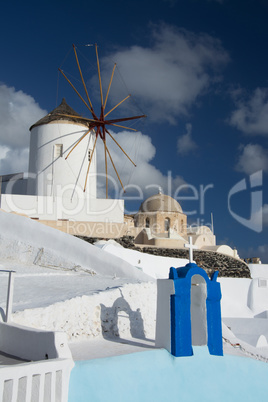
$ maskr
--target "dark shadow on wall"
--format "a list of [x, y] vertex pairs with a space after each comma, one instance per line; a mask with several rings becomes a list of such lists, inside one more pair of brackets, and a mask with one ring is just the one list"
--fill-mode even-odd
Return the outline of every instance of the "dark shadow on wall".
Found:
[[111, 341], [126, 343], [138, 346], [151, 347], [146, 344], [143, 344], [138, 342], [134, 342], [128, 339], [121, 338], [120, 335], [119, 320], [121, 312], [124, 312], [128, 315], [123, 318], [125, 319], [129, 319], [129, 328], [130, 334], [132, 338], [154, 342], [153, 340], [146, 339], [144, 328], [144, 324], [143, 319], [141, 315], [140, 309], [135, 310], [137, 311], [132, 310], [129, 304], [125, 299], [121, 290], [119, 289], [121, 296], [114, 301], [112, 307], [107, 307], [103, 304], [100, 304], [101, 308], [101, 316], [102, 334], [104, 339], [113, 340]]

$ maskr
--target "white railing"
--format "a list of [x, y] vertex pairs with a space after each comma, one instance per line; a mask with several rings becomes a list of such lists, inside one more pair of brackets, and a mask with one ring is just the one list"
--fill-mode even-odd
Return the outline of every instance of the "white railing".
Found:
[[71, 352], [68, 346], [66, 334], [62, 332], [44, 331], [25, 327], [14, 324], [0, 322], [0, 349], [3, 355], [12, 356], [27, 362], [11, 365], [0, 366], [0, 402], [67, 402], [68, 398], [68, 393], [70, 373], [74, 365]]
[[29, 361], [28, 363], [0, 366], [0, 402], [68, 402], [68, 397], [69, 381], [71, 369], [73, 368], [74, 364], [70, 350], [68, 346], [66, 334], [62, 332], [44, 331], [32, 328], [25, 327], [10, 323], [12, 309], [14, 282], [14, 271], [10, 271], [0, 270], [2, 272], [9, 274], [8, 283], [5, 322], [0, 322], [0, 351], [5, 354]]
[[69, 379], [71, 370], [74, 365], [72, 359], [53, 359], [43, 361], [19, 364], [18, 365], [10, 366], [0, 367], [0, 401], [5, 402], [32, 402], [68, 402], [68, 397]]

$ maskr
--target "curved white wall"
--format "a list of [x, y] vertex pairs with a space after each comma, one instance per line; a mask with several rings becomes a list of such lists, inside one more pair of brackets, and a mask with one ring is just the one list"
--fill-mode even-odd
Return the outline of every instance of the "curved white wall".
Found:
[[237, 253], [236, 249], [233, 250], [232, 248], [227, 245], [217, 245], [211, 246], [205, 245], [201, 247], [202, 250], [211, 251], [217, 252], [223, 254], [236, 258], [239, 258], [237, 254]]
[[[82, 140], [65, 161], [65, 157], [80, 138], [87, 132], [88, 128], [81, 124], [64, 121], [57, 121], [35, 127], [31, 130], [29, 168], [30, 180], [29, 178], [27, 192], [29, 195], [50, 196], [58, 196], [66, 198], [96, 198], [96, 151], [94, 153], [90, 168], [90, 173], [85, 194], [83, 191], [88, 164], [88, 151], [93, 149], [95, 134], [93, 131]], [[58, 158], [55, 154], [55, 146], [62, 144], [62, 156]]]

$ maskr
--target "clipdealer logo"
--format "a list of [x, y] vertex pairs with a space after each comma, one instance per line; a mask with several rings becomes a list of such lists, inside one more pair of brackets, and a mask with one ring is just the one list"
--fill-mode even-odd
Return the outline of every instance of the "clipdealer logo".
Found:
[[[260, 171], [254, 173], [249, 176], [249, 188], [247, 185], [246, 178], [243, 179], [233, 186], [228, 195], [228, 209], [230, 213], [233, 218], [244, 226], [258, 233], [262, 232], [263, 226], [263, 218], [262, 214], [263, 204], [263, 193], [262, 189], [263, 181], [263, 173], [260, 169]], [[241, 192], [245, 192], [245, 197], [247, 197], [249, 192], [250, 189], [250, 216], [248, 219], [239, 215], [232, 210], [231, 205], [231, 198], [236, 194]]]

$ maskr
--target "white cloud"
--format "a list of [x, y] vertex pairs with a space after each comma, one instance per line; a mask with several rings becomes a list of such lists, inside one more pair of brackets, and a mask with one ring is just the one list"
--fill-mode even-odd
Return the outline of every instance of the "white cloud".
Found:
[[268, 263], [268, 257], [267, 259], [268, 253], [268, 244], [264, 245], [258, 246], [256, 253], [257, 253], [256, 256], [261, 258], [262, 263]]
[[[171, 178], [164, 174], [152, 164], [156, 151], [150, 137], [139, 132], [135, 133], [124, 131], [117, 133], [110, 132], [116, 140], [135, 163], [138, 167], [134, 167], [131, 163], [115, 143], [108, 136], [107, 141], [107, 145], [124, 186], [127, 191], [127, 196], [141, 194], [141, 200], [149, 196], [158, 192], [159, 186], [165, 194], [168, 192], [171, 185], [173, 193], [178, 186], [185, 183], [182, 177], [178, 176]], [[98, 167], [98, 171], [101, 175], [105, 173], [105, 167], [104, 150], [102, 144], [97, 147]], [[112, 186], [112, 192], [111, 196], [114, 196], [114, 190], [116, 190], [117, 194], [121, 191], [121, 187], [111, 164], [109, 160], [108, 165], [108, 173], [116, 182], [116, 188]], [[105, 182], [104, 177], [99, 180], [99, 185], [98, 192], [99, 196], [105, 196]]]
[[241, 153], [238, 162], [235, 166], [236, 170], [247, 174], [251, 174], [259, 170], [264, 170], [262, 171], [268, 172], [268, 154], [267, 149], [264, 149], [261, 145], [255, 144], [249, 144], [245, 146], [241, 144], [240, 149]]
[[0, 174], [8, 174], [13, 173], [26, 172], [28, 171], [29, 149], [28, 147], [24, 148], [8, 148], [8, 151], [2, 159], [1, 155], [1, 151], [0, 154]]
[[183, 135], [178, 138], [177, 143], [177, 150], [178, 154], [182, 155], [186, 155], [193, 151], [197, 148], [197, 144], [193, 141], [191, 133], [192, 133], [192, 126], [189, 122], [187, 125], [186, 123], [186, 134]]
[[229, 123], [244, 133], [250, 135], [255, 135], [268, 136], [268, 88], [258, 88], [249, 96], [245, 96], [244, 91], [242, 90], [233, 90], [232, 95], [236, 106], [236, 110], [232, 114]]
[[30, 134], [29, 127], [46, 114], [46, 111], [41, 109], [32, 97], [21, 91], [16, 91], [15, 88], [0, 84], [0, 141], [1, 145], [0, 150], [0, 174], [16, 173], [22, 171], [27, 171], [28, 161], [28, 153]]
[[9, 148], [5, 146], [1, 146], [0, 144], [0, 161], [5, 158], [9, 150]]
[[[151, 120], [175, 123], [178, 116], [188, 113], [190, 107], [196, 102], [197, 98], [205, 93], [213, 82], [218, 79], [217, 70], [229, 61], [229, 56], [222, 46], [220, 41], [208, 35], [203, 34], [197, 35], [191, 32], [162, 24], [153, 26], [151, 36], [152, 46], [148, 47], [134, 46], [114, 52], [110, 57], [102, 60], [105, 74], [109, 75], [111, 68], [111, 58], [116, 61], [131, 94], [135, 96], [139, 103]], [[117, 94], [119, 91], [119, 82], [114, 79], [113, 88]]]

